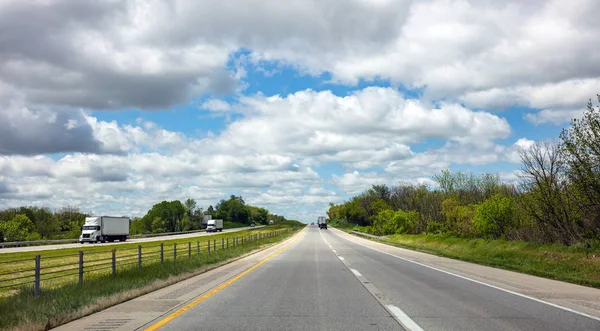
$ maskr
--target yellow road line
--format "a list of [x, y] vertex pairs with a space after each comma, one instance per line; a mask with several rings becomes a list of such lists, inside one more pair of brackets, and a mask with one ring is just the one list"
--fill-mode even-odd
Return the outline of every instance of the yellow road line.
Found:
[[230, 285], [255, 269], [266, 262], [279, 254], [288, 248], [294, 243], [301, 239], [305, 233], [303, 233], [302, 236], [298, 237], [274, 253], [238, 275], [202, 296], [190, 303], [169, 315], [163, 319], [145, 329], [144, 331], [154, 331], [158, 329], [179, 316], [188, 310], [202, 302], [217, 293]]

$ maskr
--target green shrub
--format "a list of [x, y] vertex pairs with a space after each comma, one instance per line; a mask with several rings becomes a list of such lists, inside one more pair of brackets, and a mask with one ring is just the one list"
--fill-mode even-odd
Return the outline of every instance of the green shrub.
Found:
[[22, 241], [37, 240], [41, 239], [40, 235], [35, 232], [35, 228], [33, 223], [26, 215], [22, 214], [16, 214], [11, 220], [4, 222], [0, 223], [0, 231], [6, 241]]
[[509, 230], [514, 227], [516, 220], [516, 207], [514, 199], [497, 194], [477, 206], [474, 221], [476, 231], [480, 236], [495, 238], [505, 237]]
[[436, 234], [434, 235], [440, 234], [444, 232], [444, 225], [442, 222], [434, 221], [429, 221], [428, 223], [427, 221], [426, 233], [431, 234]]
[[447, 224], [446, 225], [446, 232], [452, 233], [461, 236], [467, 236], [472, 235], [474, 228], [473, 222], [475, 215], [476, 205], [462, 205], [457, 197], [451, 197], [444, 200], [442, 204], [442, 212], [446, 217]]
[[398, 210], [394, 214], [392, 221], [395, 226], [394, 232], [393, 233], [397, 234], [414, 233], [417, 224], [419, 220], [419, 213], [416, 211], [409, 211]]

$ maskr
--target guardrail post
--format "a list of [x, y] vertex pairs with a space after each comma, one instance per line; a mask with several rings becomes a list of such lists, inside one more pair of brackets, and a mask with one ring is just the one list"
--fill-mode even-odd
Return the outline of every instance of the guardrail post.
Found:
[[79, 251], [79, 267], [78, 278], [78, 282], [79, 286], [81, 286], [83, 282], [84, 266], [84, 253], [83, 251]]
[[224, 238], [222, 238], [221, 242], [221, 246], [222, 248], [220, 249], [224, 249]]
[[142, 246], [140, 245], [138, 245], [138, 269], [141, 269], [142, 267]]
[[40, 295], [40, 289], [41, 261], [41, 257], [40, 255], [36, 255], [35, 260], [35, 271], [34, 290], [34, 296], [36, 296], [36, 297]]
[[226, 248], [229, 248], [229, 238], [227, 238], [226, 241]]
[[216, 240], [213, 240], [213, 246], [215, 253], [217, 249], [217, 245]]
[[188, 242], [188, 257], [192, 258], [191, 257], [191, 242]]
[[174, 261], [176, 260], [177, 256], [177, 245], [178, 244], [174, 243], [174, 247], [173, 251], [174, 257]]
[[207, 250], [210, 255], [211, 249], [210, 240], [208, 240], [207, 243]]
[[113, 249], [112, 252], [112, 276], [115, 277], [116, 277], [116, 249]]
[[160, 245], [160, 256], [161, 264], [165, 263], [164, 262], [164, 245], [162, 242]]
[[198, 240], [197, 243], [197, 255], [200, 255], [200, 244]]

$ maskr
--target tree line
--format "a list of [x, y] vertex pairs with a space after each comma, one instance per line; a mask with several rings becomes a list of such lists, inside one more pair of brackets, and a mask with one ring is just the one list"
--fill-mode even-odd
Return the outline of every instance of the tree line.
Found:
[[131, 225], [131, 234], [173, 232], [196, 230], [201, 228], [203, 218], [210, 215], [214, 219], [221, 219], [225, 222], [230, 223], [236, 223], [239, 225], [261, 224], [265, 225], [272, 221], [275, 223], [286, 221], [285, 217], [269, 213], [267, 209], [246, 204], [241, 196], [232, 195], [226, 200], [222, 199], [217, 203], [215, 207], [209, 206], [206, 211], [199, 207], [194, 199], [187, 199], [183, 204], [180, 200], [168, 201], [163, 201], [155, 205], [142, 217], [137, 217], [132, 220]]
[[[156, 204], [142, 217], [131, 218], [130, 229], [131, 234], [172, 232], [196, 230], [201, 228], [204, 217], [209, 215], [214, 219], [222, 219], [226, 222], [239, 225], [260, 224], [279, 223], [287, 221], [285, 217], [270, 213], [267, 209], [253, 206], [246, 204], [241, 196], [232, 195], [228, 200], [222, 199], [215, 207], [210, 206], [205, 210], [197, 206], [197, 202], [193, 199], [188, 199], [183, 202], [178, 200], [170, 201], [163, 201]], [[67, 207], [55, 210], [43, 207], [22, 207], [0, 210], [0, 242], [9, 241], [24, 241], [58, 239], [71, 239], [78, 238], [81, 233], [81, 228], [85, 222], [85, 218], [93, 215], [85, 213], [74, 207]]]
[[439, 186], [434, 189], [425, 184], [417, 185], [402, 183], [393, 186], [377, 185], [339, 205], [331, 204], [327, 214], [330, 220], [365, 227], [365, 231], [378, 235], [397, 234], [448, 234], [463, 237], [477, 237], [495, 239], [522, 240], [540, 243], [557, 243], [569, 245], [600, 240], [600, 107], [594, 107], [590, 100], [582, 118], [571, 120], [570, 126], [562, 130], [558, 140], [538, 142], [520, 151], [521, 169], [517, 172], [518, 183], [503, 183], [497, 174], [473, 174], [444, 170], [432, 178]]

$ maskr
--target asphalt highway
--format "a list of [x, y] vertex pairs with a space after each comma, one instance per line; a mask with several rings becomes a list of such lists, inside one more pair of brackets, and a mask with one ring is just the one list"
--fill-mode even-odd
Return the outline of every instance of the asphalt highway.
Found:
[[175, 312], [154, 322], [145, 330], [383, 330], [545, 330], [600, 330], [600, 319], [564, 309], [411, 262], [364, 246], [342, 237], [331, 230], [320, 230], [314, 226], [309, 226], [297, 241], [264, 260], [252, 270], [228, 282]]
[[4, 248], [0, 249], [0, 254], [5, 253], [28, 252], [34, 251], [51, 250], [69, 248], [77, 248], [83, 245], [92, 245], [96, 246], [98, 245], [103, 246], [116, 245], [128, 243], [136, 243], [145, 242], [162, 241], [175, 239], [190, 238], [211, 235], [215, 234], [240, 231], [244, 230], [260, 228], [264, 226], [258, 226], [254, 227], [244, 227], [228, 229], [224, 229], [223, 232], [210, 233], [202, 232], [198, 232], [175, 235], [168, 235], [153, 237], [130, 239], [124, 242], [92, 243], [94, 244], [86, 243], [82, 244], [78, 243], [32, 246]]

